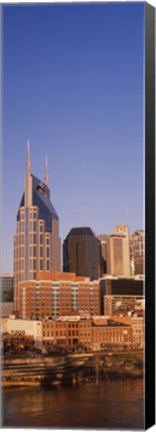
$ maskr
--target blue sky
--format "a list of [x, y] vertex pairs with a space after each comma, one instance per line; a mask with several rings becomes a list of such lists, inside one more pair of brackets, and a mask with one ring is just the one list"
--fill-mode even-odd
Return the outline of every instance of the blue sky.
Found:
[[128, 205], [128, 220], [131, 232], [139, 228], [143, 228], [143, 108], [144, 22], [144, 3], [124, 3], [115, 4], [107, 3], [103, 4], [55, 5], [13, 6], [9, 5], [3, 6], [3, 182], [3, 242], [2, 271], [13, 271], [13, 238], [16, 228], [16, 215], [23, 191], [26, 153], [26, 142], [29, 137], [31, 144], [31, 161], [32, 173], [42, 179], [44, 174], [44, 159], [47, 154], [49, 165], [49, 180], [52, 201], [60, 218], [60, 234], [62, 241], [73, 226], [90, 226], [97, 235], [103, 233], [113, 233], [114, 225], [126, 223], [126, 209]]

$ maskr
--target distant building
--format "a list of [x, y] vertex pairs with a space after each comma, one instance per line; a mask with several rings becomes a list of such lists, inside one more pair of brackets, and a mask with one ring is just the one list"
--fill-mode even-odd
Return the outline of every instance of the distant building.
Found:
[[48, 187], [48, 171], [47, 160], [45, 167], [45, 176], [43, 182], [31, 174], [30, 165], [30, 149], [28, 143], [27, 151], [27, 155], [24, 193], [17, 213], [16, 234], [14, 237], [14, 279], [15, 283], [14, 302], [15, 310], [18, 310], [18, 292], [19, 282], [23, 280], [31, 280], [36, 279], [36, 271], [60, 271], [60, 250], [59, 227], [59, 218], [50, 200], [50, 191]]
[[88, 227], [80, 227], [76, 228], [72, 228], [64, 241], [63, 248], [63, 272], [74, 272], [77, 276], [81, 275], [89, 277], [92, 280], [98, 279], [101, 275], [101, 261], [102, 263], [101, 246], [100, 241], [95, 236], [92, 230]]
[[13, 314], [14, 308], [14, 304], [12, 300], [12, 302], [8, 301], [10, 302], [1, 302], [0, 307], [1, 313], [1, 317], [8, 317]]
[[123, 276], [127, 277], [130, 276], [130, 262], [129, 239], [129, 229], [127, 225], [122, 225], [120, 226], [115, 226], [114, 234], [108, 235], [102, 235], [98, 236], [101, 242], [102, 253], [103, 261], [103, 274], [107, 273], [114, 276]]
[[109, 248], [108, 244], [109, 240], [109, 235], [101, 234], [103, 235], [99, 235], [98, 238], [100, 240], [101, 244], [102, 263], [101, 270], [102, 275], [108, 273], [108, 258]]
[[136, 230], [130, 237], [130, 260], [131, 270], [131, 274], [135, 274], [135, 275], [139, 274], [143, 274], [145, 273], [144, 268], [145, 247], [145, 232], [142, 230]]
[[1, 301], [4, 302], [13, 302], [14, 288], [14, 278], [8, 274], [2, 274], [0, 277], [0, 283], [1, 297]]
[[39, 272], [36, 280], [22, 281], [19, 284], [19, 317], [22, 318], [42, 319], [48, 317], [57, 317], [65, 315], [84, 314], [99, 315], [101, 310], [100, 301], [100, 290], [98, 281], [91, 281], [87, 278], [82, 276], [77, 277], [75, 274], [65, 273], [50, 273]]

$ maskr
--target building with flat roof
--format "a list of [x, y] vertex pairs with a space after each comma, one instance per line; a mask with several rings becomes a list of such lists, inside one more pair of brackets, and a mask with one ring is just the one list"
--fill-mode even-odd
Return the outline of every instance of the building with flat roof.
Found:
[[143, 297], [144, 296], [134, 295], [105, 295], [104, 304], [104, 315], [106, 315], [113, 316], [111, 315], [120, 316], [143, 316], [145, 303]]
[[101, 250], [101, 246], [100, 242], [93, 232], [90, 227], [79, 227], [75, 228], [72, 228], [64, 241], [63, 246], [63, 272], [73, 272], [77, 274], [75, 275], [79, 275], [88, 276], [92, 280], [98, 279], [101, 275], [101, 267], [102, 259]]
[[92, 315], [96, 314], [99, 315], [101, 309], [100, 302], [100, 292], [99, 281], [92, 281], [88, 278], [67, 273], [57, 273], [49, 272], [45, 277], [45, 273], [39, 272], [41, 273], [37, 273], [37, 280], [21, 281], [19, 284], [19, 317], [22, 318], [42, 319], [48, 317], [57, 317], [65, 315], [84, 314], [88, 313]]
[[145, 280], [132, 277], [128, 278], [113, 277], [107, 276], [109, 277], [104, 277], [100, 279], [100, 286], [101, 306], [103, 314], [105, 310], [105, 300], [106, 296], [140, 296], [143, 298], [144, 281]]
[[107, 273], [114, 276], [122, 276], [126, 277], [130, 276], [130, 261], [129, 238], [129, 227], [126, 225], [122, 225], [120, 226], [115, 226], [114, 233], [110, 235], [104, 234], [97, 236], [101, 243], [102, 254], [102, 258], [103, 266], [102, 265], [103, 274]]
[[59, 219], [55, 209], [50, 199], [50, 191], [48, 185], [48, 166], [46, 160], [45, 169], [45, 176], [43, 181], [31, 174], [30, 159], [30, 148], [28, 142], [24, 193], [21, 200], [17, 215], [16, 232], [14, 239], [14, 280], [15, 284], [14, 299], [14, 306], [15, 310], [18, 310], [19, 304], [18, 292], [19, 284], [22, 280], [31, 280], [36, 279], [36, 271], [60, 271], [60, 249], [59, 226]]
[[30, 320], [22, 319], [17, 319], [14, 317], [7, 317], [9, 318], [1, 319], [1, 329], [3, 334], [7, 333], [14, 336], [30, 336], [36, 340], [42, 341], [42, 325], [41, 321]]
[[9, 275], [10, 274], [6, 273], [0, 276], [0, 287], [1, 297], [1, 301], [6, 303], [7, 302], [13, 302], [14, 288], [14, 277]]

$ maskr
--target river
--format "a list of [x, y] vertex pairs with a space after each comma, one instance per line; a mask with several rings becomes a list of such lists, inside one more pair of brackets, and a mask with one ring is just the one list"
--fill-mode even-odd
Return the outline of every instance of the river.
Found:
[[69, 428], [107, 428], [132, 429], [143, 429], [143, 379], [125, 379], [127, 380], [105, 381], [99, 384], [89, 383], [81, 384], [74, 386], [58, 387], [54, 389], [49, 389], [38, 387], [15, 388], [4, 390], [2, 403], [3, 419], [3, 426], [8, 427], [39, 427], [45, 428], [49, 427], [58, 428], [64, 427]]

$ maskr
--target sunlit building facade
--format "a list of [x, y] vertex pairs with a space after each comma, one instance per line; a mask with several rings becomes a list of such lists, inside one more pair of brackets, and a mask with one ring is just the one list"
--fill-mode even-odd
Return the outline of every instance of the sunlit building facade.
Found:
[[102, 252], [103, 266], [103, 274], [107, 274], [115, 276], [119, 276], [130, 277], [130, 260], [129, 237], [129, 227], [126, 225], [121, 225], [119, 226], [115, 226], [114, 233], [110, 235], [105, 235], [103, 234], [98, 236], [101, 243]]
[[77, 314], [82, 314], [99, 315], [101, 310], [100, 301], [100, 292], [99, 281], [92, 281], [88, 278], [80, 276], [78, 277], [72, 273], [38, 272], [36, 280], [22, 281], [19, 284], [19, 318], [43, 319], [47, 317], [56, 317]]
[[145, 232], [142, 230], [136, 230], [130, 237], [130, 258], [131, 270], [131, 274], [135, 274], [135, 275], [139, 274], [143, 274], [145, 273], [144, 268], [145, 245]]

